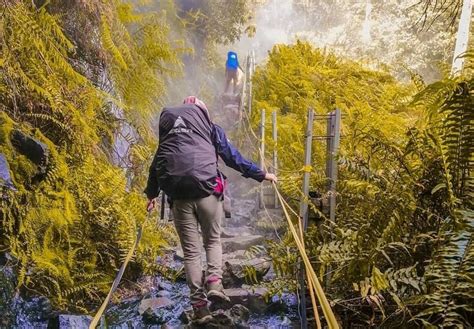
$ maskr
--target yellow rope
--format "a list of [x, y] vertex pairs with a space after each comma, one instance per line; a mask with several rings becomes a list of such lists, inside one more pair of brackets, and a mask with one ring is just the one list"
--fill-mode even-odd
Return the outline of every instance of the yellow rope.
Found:
[[[315, 297], [315, 293], [314, 288], [310, 279], [309, 274], [306, 270], [306, 279], [308, 283], [308, 288], [310, 293], [311, 301], [313, 309], [317, 329], [321, 329], [321, 323], [319, 317], [316, 300]], [[298, 224], [300, 237], [303, 242], [304, 242], [303, 226], [302, 225], [301, 220], [298, 220]]]
[[274, 182], [272, 182], [278, 197], [282, 205], [284, 205], [282, 208], [284, 212], [287, 222], [301, 256], [305, 265], [307, 273], [309, 280], [316, 291], [316, 295], [321, 306], [325, 317], [329, 327], [331, 329], [339, 328], [337, 321], [324, 292], [311, 264], [307, 255], [304, 247], [294, 227], [284, 201]]
[[[299, 219], [300, 217], [283, 198], [277, 188], [276, 183], [272, 182], [273, 186], [284, 211], [285, 216], [300, 253], [305, 265], [308, 284], [310, 291], [313, 308], [315, 315], [316, 324], [318, 329], [321, 328], [316, 302], [314, 298], [314, 291], [322, 307], [323, 312], [327, 320], [330, 329], [339, 328], [339, 326], [322, 288], [309, 260], [304, 247], [303, 241], [303, 237], [299, 238], [288, 213], [289, 208]], [[251, 121], [246, 111], [244, 111], [245, 117], [248, 124], [248, 129], [254, 137], [255, 139], [260, 140], [260, 139], [253, 130], [251, 126]], [[261, 159], [265, 157], [260, 146], [258, 149]], [[303, 167], [303, 171], [311, 171], [312, 167], [310, 166]], [[301, 224], [299, 223], [301, 232], [302, 231]], [[268, 171], [265, 165], [265, 170]]]
[[135, 251], [139, 243], [142, 236], [143, 227], [147, 221], [150, 217], [151, 212], [149, 210], [147, 218], [138, 229], [136, 237], [134, 243], [128, 252], [126, 257], [117, 274], [114, 280], [107, 296], [100, 307], [89, 326], [89, 329], [95, 329], [99, 322], [113, 294], [117, 288], [120, 282], [125, 270]]

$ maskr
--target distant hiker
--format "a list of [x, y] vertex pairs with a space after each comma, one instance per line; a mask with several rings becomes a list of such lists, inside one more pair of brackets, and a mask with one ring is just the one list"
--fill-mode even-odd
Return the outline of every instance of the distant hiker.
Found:
[[[276, 176], [263, 171], [242, 156], [229, 142], [223, 130], [212, 122], [205, 104], [194, 96], [185, 98], [183, 105], [163, 109], [159, 122], [159, 146], [149, 170], [149, 177], [145, 192], [149, 200], [147, 208], [151, 210], [161, 189], [170, 197], [175, 226], [179, 236], [184, 254], [184, 262], [187, 281], [191, 291], [191, 302], [194, 312], [195, 322], [201, 324], [213, 319], [208, 307], [208, 300], [216, 302], [229, 299], [223, 292], [222, 275], [221, 221], [223, 213], [223, 196], [225, 185], [225, 177], [217, 168], [218, 156], [222, 159], [226, 165], [242, 173], [244, 177], [250, 177], [260, 182], [264, 180], [277, 181]], [[198, 224], [201, 228], [207, 263], [207, 270], [203, 278]]]
[[226, 78], [225, 93], [227, 93], [231, 80], [233, 84], [233, 88], [232, 92], [235, 94], [237, 90], [238, 75], [238, 71], [240, 67], [236, 53], [232, 51], [229, 51], [227, 55], [226, 68]]

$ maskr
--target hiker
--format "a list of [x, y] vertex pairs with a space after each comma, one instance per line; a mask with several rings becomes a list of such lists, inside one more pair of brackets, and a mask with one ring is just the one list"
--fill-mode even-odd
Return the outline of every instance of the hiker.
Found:
[[234, 51], [229, 51], [227, 55], [226, 68], [225, 78], [226, 77], [225, 93], [227, 93], [231, 80], [233, 84], [233, 94], [235, 94], [237, 90], [238, 72], [239, 69], [241, 69], [238, 60], [237, 55]]
[[[188, 96], [182, 105], [163, 109], [159, 122], [159, 146], [150, 168], [148, 182], [145, 191], [149, 201], [146, 209], [152, 209], [161, 188], [169, 197], [175, 224], [184, 254], [184, 262], [187, 281], [191, 291], [191, 302], [194, 312], [194, 323], [204, 324], [213, 318], [208, 307], [208, 302], [228, 301], [228, 297], [223, 293], [222, 273], [221, 221], [223, 213], [223, 196], [226, 183], [224, 175], [217, 168], [218, 156], [222, 159], [226, 165], [242, 173], [244, 177], [249, 177], [261, 182], [265, 180], [277, 182], [276, 176], [265, 172], [246, 159], [231, 145], [222, 129], [211, 121], [206, 105], [194, 96]], [[201, 228], [207, 263], [207, 272], [203, 277], [198, 224]]]

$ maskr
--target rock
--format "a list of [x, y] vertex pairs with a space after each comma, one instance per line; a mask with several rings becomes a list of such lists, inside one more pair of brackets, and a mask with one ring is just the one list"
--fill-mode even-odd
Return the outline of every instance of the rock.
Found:
[[252, 246], [260, 244], [264, 242], [264, 237], [259, 235], [251, 235], [247, 236], [240, 236], [232, 238], [221, 238], [223, 252], [226, 253], [232, 252], [238, 250], [245, 250]]
[[139, 314], [142, 315], [149, 309], [154, 310], [163, 308], [167, 308], [172, 306], [176, 303], [166, 297], [160, 297], [156, 298], [149, 298], [143, 299], [140, 303], [138, 310]]
[[5, 187], [11, 190], [16, 191], [16, 189], [12, 181], [10, 174], [10, 170], [8, 162], [5, 156], [3, 156], [5, 155], [0, 153], [0, 187]]
[[156, 298], [151, 298], [143, 299], [140, 303], [138, 308], [138, 312], [142, 317], [143, 322], [150, 325], [157, 324], [163, 324], [167, 322], [172, 318], [173, 314], [173, 307], [175, 304], [175, 302], [166, 297], [160, 297]]
[[15, 318], [14, 313], [12, 302], [15, 294], [15, 287], [16, 277], [14, 272], [12, 268], [8, 266], [1, 266], [0, 271], [0, 328], [8, 328], [12, 327]]
[[223, 229], [221, 232], [221, 238], [232, 238], [236, 236], [236, 235], [232, 233], [227, 230]]
[[143, 320], [142, 316], [138, 312], [138, 307], [141, 300], [137, 298], [130, 298], [119, 301], [120, 303], [110, 305], [106, 310], [105, 314], [107, 321], [107, 327], [117, 329], [140, 328], [143, 324]]
[[234, 328], [239, 329], [250, 328], [247, 322], [250, 316], [250, 312], [245, 306], [241, 305], [233, 305], [230, 309], [226, 310], [218, 310], [212, 313], [213, 315], [213, 320], [206, 326], [209, 328]]
[[239, 329], [243, 329], [250, 328], [247, 322], [249, 320], [250, 314], [249, 310], [245, 306], [241, 305], [233, 305], [230, 309], [226, 310], [220, 309], [212, 312], [213, 319], [204, 325], [200, 326], [192, 323], [193, 313], [191, 309], [182, 313], [180, 319], [185, 324], [191, 324], [185, 328], [196, 329], [200, 328], [213, 329], [232, 328]]
[[171, 316], [170, 315], [166, 310], [161, 309], [157, 309], [151, 310], [153, 309], [149, 308], [142, 314], [142, 319], [144, 323], [150, 325], [159, 324], [163, 324], [170, 320]]
[[223, 254], [223, 260], [225, 261], [233, 259], [236, 260], [240, 259], [241, 260], [246, 259], [245, 254], [245, 250], [237, 250], [237, 251], [229, 253], [227, 253]]
[[54, 313], [53, 308], [49, 299], [43, 296], [38, 296], [27, 300], [23, 300], [21, 307], [23, 311], [27, 316], [29, 321], [34, 322], [40, 322], [44, 320], [48, 320], [54, 317]]
[[229, 267], [225, 266], [223, 269], [222, 279], [222, 283], [224, 288], [240, 288], [245, 282], [244, 278], [240, 278], [233, 273], [229, 268]]
[[271, 263], [269, 260], [262, 258], [257, 258], [253, 259], [230, 259], [225, 261], [224, 272], [223, 277], [228, 276], [233, 279], [238, 281], [241, 285], [244, 282], [251, 284], [260, 282], [267, 273], [271, 267]]
[[169, 291], [165, 290], [160, 290], [162, 291], [158, 291], [156, 295], [158, 297], [168, 297], [172, 294]]
[[164, 281], [160, 281], [159, 284], [159, 289], [162, 290], [168, 291], [172, 291], [173, 287], [172, 284], [169, 283]]
[[247, 322], [249, 320], [250, 316], [250, 312], [245, 306], [238, 304], [233, 306], [230, 310], [228, 310], [229, 315], [232, 317], [234, 325], [239, 328], [244, 328], [248, 327]]
[[190, 309], [182, 312], [179, 318], [184, 324], [188, 324], [192, 322], [193, 317], [193, 313], [192, 309]]
[[267, 293], [267, 289], [263, 288], [257, 288], [250, 290], [239, 288], [232, 288], [230, 289], [224, 289], [224, 293], [229, 297], [231, 301], [230, 303], [234, 305], [239, 304], [243, 305], [251, 311], [256, 313], [263, 314], [267, 310], [270, 305], [270, 303], [266, 301], [264, 297]]
[[233, 326], [233, 321], [230, 315], [225, 311], [221, 309], [218, 310], [212, 313], [213, 317], [213, 318], [210, 322], [206, 324], [206, 328], [232, 328]]
[[226, 226], [221, 234], [221, 238], [231, 238], [239, 236], [239, 237], [253, 235], [252, 231], [253, 231], [252, 227], [248, 226], [240, 225], [237, 227], [232, 227]]
[[13, 145], [17, 150], [40, 168], [40, 173], [43, 174], [46, 172], [46, 168], [48, 164], [49, 150], [47, 146], [43, 143], [29, 136], [18, 130], [14, 130], [11, 137], [11, 141]]
[[[241, 98], [239, 94], [225, 93], [222, 96], [222, 100], [225, 104], [233, 104], [238, 105], [240, 101]], [[227, 106], [229, 105], [225, 105]]]
[[79, 329], [88, 329], [89, 326], [92, 320], [92, 317], [84, 315], [70, 315], [62, 314], [51, 319], [48, 324], [48, 329], [68, 329], [72, 328]]
[[184, 261], [184, 253], [182, 248], [181, 247], [177, 248], [174, 258], [175, 260]]

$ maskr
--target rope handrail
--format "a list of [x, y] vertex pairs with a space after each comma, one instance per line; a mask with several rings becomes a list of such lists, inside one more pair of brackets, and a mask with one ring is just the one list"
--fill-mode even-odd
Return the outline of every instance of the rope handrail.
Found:
[[[289, 226], [299, 252], [303, 260], [306, 270], [306, 276], [310, 292], [317, 328], [321, 328], [321, 324], [319, 319], [316, 302], [314, 296], [314, 292], [315, 292], [324, 314], [330, 329], [339, 328], [336, 318], [327, 299], [323, 289], [310, 262], [303, 243], [302, 229], [300, 226], [301, 236], [301, 240], [299, 237], [294, 227], [289, 214], [288, 209], [299, 218], [300, 218], [299, 214], [288, 204], [279, 191], [275, 182], [271, 183], [277, 195]], [[248, 114], [245, 110], [244, 112], [245, 118], [248, 124], [248, 129], [251, 133], [256, 140], [260, 139], [252, 128]], [[262, 159], [266, 159], [262, 151], [261, 147], [256, 147], [258, 150]], [[267, 172], [267, 168], [264, 161], [264, 168]]]
[[146, 219], [138, 228], [134, 243], [127, 253], [126, 257], [119, 270], [113, 282], [108, 294], [101, 305], [101, 306], [93, 318], [89, 326], [89, 329], [95, 329], [99, 322], [113, 294], [116, 290], [121, 280], [127, 266], [129, 262], [132, 258], [139, 243], [141, 239], [144, 226], [151, 216], [151, 211], [149, 211]]
[[[294, 227], [289, 214], [288, 209], [300, 219], [300, 215], [284, 200], [274, 181], [272, 185], [283, 209], [287, 222], [296, 244], [301, 257], [302, 257], [306, 270], [306, 275], [310, 292], [317, 328], [320, 329], [321, 325], [318, 314], [316, 302], [314, 296], [314, 291], [323, 310], [324, 317], [325, 316], [330, 329], [339, 328], [337, 321], [324, 292], [306, 253], [303, 241], [303, 232], [300, 221], [298, 221], [300, 234], [301, 234], [301, 240]], [[247, 112], [243, 111], [245, 118], [245, 120], [248, 126], [243, 125], [248, 138], [251, 139], [248, 133], [249, 130], [256, 140], [261, 140], [259, 138], [252, 128], [250, 119]], [[258, 150], [261, 159], [266, 158], [260, 146], [252, 146]], [[265, 162], [263, 160], [264, 170], [268, 171]]]
[[296, 231], [292, 222], [289, 214], [286, 205], [284, 205], [284, 200], [277, 188], [275, 183], [272, 183], [274, 187], [277, 194], [279, 200], [283, 206], [282, 207], [290, 229], [301, 256], [305, 265], [307, 272], [307, 277], [309, 277], [309, 281], [315, 290], [318, 300], [321, 305], [324, 315], [326, 318], [328, 325], [330, 329], [339, 328], [337, 321], [318, 279], [307, 255], [304, 247]]

